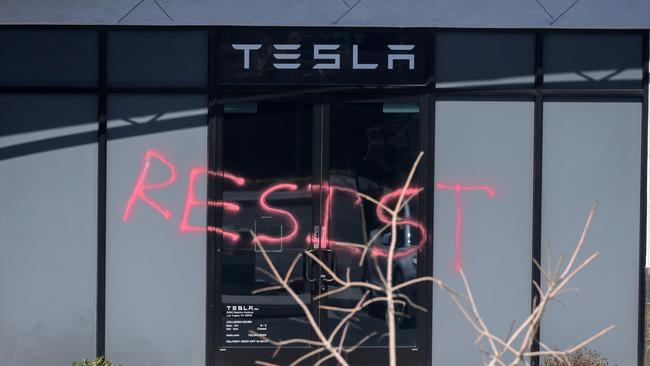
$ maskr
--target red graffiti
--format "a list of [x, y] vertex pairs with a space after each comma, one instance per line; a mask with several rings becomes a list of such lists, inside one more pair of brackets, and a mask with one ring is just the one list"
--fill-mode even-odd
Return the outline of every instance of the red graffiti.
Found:
[[[160, 203], [147, 196], [147, 191], [166, 188], [177, 180], [176, 170], [173, 164], [157, 151], [149, 150], [145, 154], [142, 168], [139, 173], [133, 190], [127, 202], [122, 221], [129, 221], [135, 203], [140, 199], [158, 212], [166, 219], [171, 219], [171, 211]], [[246, 185], [246, 179], [227, 172], [216, 172], [198, 167], [190, 170], [188, 186], [183, 213], [179, 228], [181, 232], [210, 232], [221, 235], [230, 241], [237, 242], [241, 238], [239, 233], [212, 226], [197, 226], [189, 223], [192, 209], [198, 206], [221, 208], [226, 212], [233, 214], [238, 213], [242, 207], [236, 202], [201, 200], [196, 197], [195, 186], [200, 176], [206, 174], [210, 177], [218, 177], [229, 181], [240, 187]], [[280, 183], [267, 188], [260, 195], [258, 202], [263, 211], [279, 216], [288, 222], [288, 235], [275, 236], [261, 233], [257, 236], [261, 243], [276, 244], [293, 240], [297, 237], [300, 228], [296, 217], [289, 211], [271, 206], [269, 202], [273, 193], [283, 190], [293, 192], [298, 191], [298, 185], [291, 183]], [[497, 195], [492, 187], [484, 185], [469, 185], [438, 183], [435, 187], [440, 190], [454, 190], [456, 210], [455, 214], [454, 269], [459, 272], [462, 267], [462, 246], [463, 212], [462, 191], [484, 191], [490, 199]], [[308, 192], [326, 192], [323, 216], [323, 230], [319, 241], [326, 247], [343, 243], [330, 238], [328, 230], [333, 214], [334, 197], [338, 192], [354, 196], [354, 205], [360, 205], [363, 196], [353, 188], [326, 184], [320, 185], [307, 185]], [[395, 251], [394, 256], [398, 258], [416, 253], [426, 242], [426, 230], [425, 225], [409, 217], [404, 217], [406, 211], [404, 207], [400, 210], [397, 220], [397, 225], [415, 228], [420, 236], [418, 244]], [[380, 198], [375, 213], [379, 221], [385, 224], [391, 224], [391, 216], [386, 209], [393, 209], [389, 204], [397, 200], [403, 192], [400, 188], [386, 194]], [[156, 183], [147, 182], [153, 160], [159, 161], [169, 172], [167, 179]], [[409, 188], [404, 193], [405, 200], [414, 199], [424, 188]], [[386, 257], [388, 253], [386, 249], [373, 246], [370, 255]], [[308, 243], [315, 244], [318, 240], [310, 234], [306, 237]], [[357, 253], [359, 248], [341, 245], [341, 247], [350, 248]]]
[[[426, 230], [425, 226], [416, 220], [408, 219], [400, 219], [399, 216], [395, 223], [399, 226], [408, 226], [415, 227], [420, 233], [420, 240], [417, 245], [412, 246], [405, 250], [395, 251], [394, 254], [394, 258], [397, 258], [410, 255], [416, 253], [424, 244], [426, 240]], [[387, 204], [390, 202], [398, 199], [402, 193], [402, 188], [388, 193], [381, 197], [379, 201], [382, 204], [376, 206], [376, 214], [380, 221], [385, 224], [392, 224], [392, 219], [385, 214], [386, 209], [380, 205], [382, 205], [392, 210], [396, 207], [391, 207]], [[404, 192], [404, 198], [406, 199], [411, 198], [419, 194], [424, 189], [420, 188], [407, 188]], [[384, 249], [377, 247], [373, 247], [371, 254], [375, 256], [387, 257], [389, 253]]]
[[[177, 176], [174, 165], [164, 158], [163, 155], [156, 151], [152, 150], [148, 150], [145, 154], [143, 165], [141, 170], [137, 178], [134, 188], [130, 197], [127, 202], [126, 208], [121, 221], [126, 222], [129, 218], [134, 205], [137, 200], [140, 199], [155, 209], [166, 219], [170, 219], [171, 215], [171, 211], [147, 196], [145, 191], [155, 189], [161, 189], [169, 185], [175, 181]], [[152, 160], [155, 158], [168, 168], [169, 172], [169, 177], [165, 181], [158, 183], [151, 183], [147, 184], [146, 182]]]
[[267, 188], [260, 196], [259, 203], [263, 210], [267, 212], [283, 216], [291, 223], [291, 227], [289, 234], [278, 237], [262, 234], [257, 235], [258, 240], [263, 243], [276, 244], [281, 244], [284, 240], [291, 241], [297, 236], [299, 229], [299, 224], [293, 215], [288, 211], [272, 207], [267, 202], [269, 195], [274, 192], [280, 190], [296, 191], [298, 188], [296, 184], [281, 183]]
[[493, 198], [497, 195], [492, 187], [479, 185], [477, 186], [465, 186], [458, 184], [451, 185], [444, 183], [437, 183], [436, 188], [440, 190], [455, 190], [456, 219], [455, 228], [455, 247], [454, 270], [458, 273], [462, 267], [462, 233], [463, 221], [462, 198], [462, 191], [482, 191], [486, 192], [489, 198]]
[[208, 172], [210, 176], [221, 177], [230, 180], [236, 184], [238, 186], [244, 186], [246, 181], [245, 178], [237, 176], [233, 174], [227, 172], [213, 171], [208, 171]]
[[[321, 242], [324, 248], [329, 248], [330, 245], [335, 245], [339, 242], [332, 240], [329, 236], [329, 226], [331, 214], [333, 210], [333, 201], [335, 193], [338, 192], [347, 193], [355, 196], [354, 204], [358, 206], [361, 202], [361, 196], [358, 191], [347, 187], [325, 184], [321, 185], [307, 185], [308, 191], [323, 190], [327, 191], [327, 192], [324, 204], [323, 221], [323, 227], [321, 235]], [[308, 238], [308, 242], [312, 243], [315, 239], [310, 235]]]
[[226, 173], [210, 172], [206, 169], [202, 168], [195, 168], [190, 171], [190, 175], [185, 203], [184, 211], [180, 226], [180, 232], [201, 232], [208, 231], [223, 235], [223, 237], [233, 241], [238, 241], [240, 237], [239, 233], [226, 231], [220, 228], [211, 226], [204, 227], [200, 226], [193, 226], [188, 223], [191, 210], [193, 206], [201, 206], [222, 207], [225, 211], [233, 213], [239, 212], [240, 207], [237, 203], [220, 201], [205, 201], [197, 199], [194, 188], [196, 179], [199, 175], [208, 173], [211, 176], [219, 176], [230, 180], [241, 186], [245, 183], [244, 178], [239, 177]]

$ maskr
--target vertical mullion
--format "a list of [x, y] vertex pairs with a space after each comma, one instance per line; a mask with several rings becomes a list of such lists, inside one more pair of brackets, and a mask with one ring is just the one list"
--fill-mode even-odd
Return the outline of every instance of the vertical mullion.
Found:
[[106, 30], [100, 30], [98, 36], [98, 82], [99, 90], [97, 94], [98, 120], [98, 191], [97, 214], [97, 271], [96, 316], [96, 355], [99, 357], [105, 355], [105, 336], [106, 270], [106, 210], [107, 194], [106, 190], [107, 186], [107, 136], [106, 89], [107, 85], [106, 46]]
[[[428, 223], [431, 219], [429, 207], [433, 199], [433, 191], [428, 188], [433, 186], [430, 167], [432, 167], [433, 163], [432, 155], [429, 148], [433, 143], [430, 139], [431, 134], [429, 129], [433, 127], [429, 124], [430, 116], [430, 96], [427, 92], [419, 97], [421, 114], [420, 117], [420, 149], [424, 154], [421, 165], [419, 168], [419, 178], [420, 186], [426, 187], [418, 201], [419, 212], [418, 220], [428, 228]], [[429, 316], [431, 311], [426, 312], [417, 312], [416, 316], [418, 320], [416, 327], [417, 332], [416, 345], [421, 356], [422, 365], [430, 365], [430, 361], [432, 346], [430, 336], [432, 332], [431, 326], [432, 322]], [[417, 269], [418, 277], [432, 275], [430, 269], [429, 260], [432, 256], [431, 240], [429, 239], [430, 231], [427, 229], [425, 245], [418, 253], [418, 258]], [[417, 298], [417, 302], [423, 305], [429, 310], [432, 306], [432, 291], [433, 287], [430, 283], [424, 282], [418, 285]]]
[[[313, 189], [311, 194], [312, 204], [312, 228], [313, 242], [309, 242], [306, 250], [312, 250], [314, 247], [314, 243], [320, 243], [320, 239], [322, 235], [322, 229], [321, 210], [323, 186], [321, 156], [321, 139], [322, 135], [321, 131], [323, 114], [323, 99], [320, 94], [314, 98], [312, 105], [311, 135], [312, 169], [312, 185], [318, 189]], [[310, 304], [310, 310], [312, 314], [316, 315], [320, 325], [319, 300], [313, 300], [319, 288], [311, 282], [306, 281], [311, 299]], [[311, 274], [313, 264], [305, 257], [303, 260], [303, 273], [307, 274]], [[310, 339], [316, 339], [313, 329], [310, 328]], [[321, 360], [320, 355], [316, 359]]]
[[[328, 189], [326, 194], [323, 188], [330, 187], [330, 156], [331, 106], [334, 100], [326, 96], [320, 95], [320, 121], [316, 120], [320, 125], [318, 152], [320, 159], [319, 170], [320, 190], [319, 188], [320, 198], [317, 207], [319, 214], [319, 220], [321, 228], [321, 233], [319, 241], [318, 257], [327, 264], [323, 249], [329, 249], [329, 243], [323, 239], [329, 239], [329, 235], [325, 236], [324, 233], [330, 231], [328, 226], [331, 222], [325, 222], [324, 212], [327, 198], [333, 192]], [[332, 305], [329, 298], [326, 297], [313, 302], [314, 310], [318, 315], [319, 321], [319, 326], [322, 331], [329, 332], [330, 327], [328, 315], [328, 310], [323, 310], [320, 305]], [[317, 271], [316, 294], [320, 295], [328, 290], [327, 285], [323, 278], [324, 272], [320, 266], [317, 266]], [[319, 354], [319, 361], [323, 356]], [[314, 331], [312, 337], [315, 337]]]
[[[216, 366], [216, 351], [218, 340], [217, 324], [219, 320], [217, 316], [218, 312], [218, 277], [220, 277], [217, 264], [218, 259], [217, 246], [218, 235], [206, 230], [206, 321], [205, 330], [206, 334], [205, 355], [206, 366]], [[208, 170], [213, 171], [219, 171], [217, 156], [217, 149], [223, 145], [217, 143], [217, 136], [222, 136], [217, 132], [218, 108], [216, 93], [216, 51], [217, 37], [216, 30], [210, 29], [208, 37], [208, 105], [207, 154]], [[214, 202], [218, 200], [218, 180], [210, 178], [208, 173], [207, 192], [207, 199]], [[218, 227], [217, 220], [217, 210], [213, 209], [208, 205], [206, 209], [208, 227]]]
[[[427, 57], [430, 61], [427, 64], [427, 91], [425, 95], [423, 109], [425, 112], [425, 129], [428, 142], [425, 146], [425, 160], [426, 164], [425, 169], [426, 174], [425, 205], [426, 209], [425, 220], [425, 227], [427, 227], [427, 250], [424, 251], [426, 257], [424, 261], [427, 274], [433, 276], [434, 272], [433, 264], [434, 248], [433, 233], [434, 235], [434, 221], [435, 171], [435, 76], [436, 32], [432, 30], [428, 32], [429, 38], [427, 53]], [[424, 303], [429, 311], [426, 312], [425, 322], [426, 333], [424, 349], [426, 350], [426, 365], [431, 366], [433, 362], [433, 286], [429, 285], [424, 293], [427, 298]]]
[[[429, 143], [424, 154], [428, 154], [427, 175], [427, 189], [429, 192], [427, 196], [426, 209], [426, 221], [428, 250], [424, 252], [427, 253], [426, 263], [426, 267], [428, 275], [435, 276], [434, 270], [435, 242], [434, 243], [435, 219], [434, 211], [435, 205], [435, 160], [436, 156], [435, 152], [436, 130], [436, 96], [429, 92], [426, 97], [426, 102], [428, 105], [427, 132]], [[426, 317], [426, 326], [428, 330], [426, 339], [427, 347], [427, 365], [433, 365], [433, 343], [435, 340], [433, 334], [434, 321], [433, 318], [434, 313], [433, 304], [433, 299], [435, 286], [429, 285], [426, 294], [428, 298], [425, 303], [429, 310]]]
[[[533, 261], [531, 261], [532, 271], [531, 294], [531, 312], [537, 305], [539, 300], [539, 296], [534, 283], [540, 284], [541, 278], [541, 273], [535, 262], [541, 264], [541, 246], [542, 224], [542, 165], [543, 143], [543, 98], [542, 94], [543, 82], [543, 34], [540, 32], [535, 32], [535, 87], [534, 126], [533, 159], [533, 194], [532, 253]], [[531, 352], [538, 352], [541, 333], [541, 324], [536, 330], [534, 339], [531, 348]], [[540, 363], [540, 356], [531, 356], [531, 366], [538, 366]]]
[[638, 315], [638, 366], [644, 365], [645, 353], [645, 327], [646, 323], [645, 302], [645, 271], [647, 223], [647, 170], [648, 144], [649, 92], [650, 44], [650, 36], [648, 31], [644, 31], [642, 39], [643, 43], [642, 47], [643, 51], [643, 75], [642, 79], [643, 85], [642, 121], [641, 146], [641, 160], [640, 208], [639, 245], [639, 282]]

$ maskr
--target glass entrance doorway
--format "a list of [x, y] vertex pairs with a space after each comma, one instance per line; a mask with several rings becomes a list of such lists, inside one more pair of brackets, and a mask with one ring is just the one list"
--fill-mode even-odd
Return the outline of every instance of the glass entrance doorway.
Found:
[[[361, 298], [372, 299], [383, 295], [356, 288], [345, 289], [304, 252], [308, 251], [327, 264], [340, 278], [380, 284], [386, 272], [386, 257], [392, 230], [387, 230], [388, 214], [362, 195], [388, 206], [393, 205], [422, 146], [422, 123], [419, 97], [400, 99], [317, 96], [278, 98], [225, 98], [218, 123], [215, 152], [220, 180], [216, 188], [217, 244], [216, 275], [218, 294], [217, 337], [217, 365], [242, 365], [262, 361], [280, 365], [289, 364], [307, 353], [314, 353], [299, 364], [310, 365], [329, 355], [308, 342], [318, 340], [306, 314], [305, 308], [328, 338], [336, 330], [333, 343], [344, 348], [359, 347], [345, 356], [352, 365], [387, 365], [386, 306], [379, 300], [358, 312], [345, 328], [339, 326], [346, 313], [340, 309], [353, 308]], [[409, 200], [402, 210], [397, 231], [393, 281], [399, 283], [427, 273], [422, 258], [426, 236], [423, 197], [419, 198], [424, 177], [418, 171], [409, 191]], [[411, 365], [424, 364], [425, 314], [403, 300], [396, 308], [398, 359]], [[254, 243], [253, 236], [257, 237], [261, 246], [283, 277], [295, 262], [288, 283], [305, 307], [301, 307], [286, 291], [280, 288], [260, 250]], [[398, 295], [421, 305], [425, 304], [425, 292], [414, 287]], [[272, 341], [305, 340], [288, 343], [278, 353]], [[370, 250], [363, 249], [372, 240]]]

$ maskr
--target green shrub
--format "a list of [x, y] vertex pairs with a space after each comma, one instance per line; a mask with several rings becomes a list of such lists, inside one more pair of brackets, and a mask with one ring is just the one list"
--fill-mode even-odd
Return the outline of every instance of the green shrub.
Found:
[[77, 361], [72, 364], [72, 366], [118, 366], [111, 361], [103, 357], [99, 357], [98, 359], [92, 360], [83, 359], [82, 361]]
[[558, 358], [550, 357], [546, 358], [542, 365], [543, 366], [607, 366], [610, 364], [607, 360], [602, 354], [598, 352], [593, 350], [582, 349], [565, 357], [567, 362], [556, 359]]

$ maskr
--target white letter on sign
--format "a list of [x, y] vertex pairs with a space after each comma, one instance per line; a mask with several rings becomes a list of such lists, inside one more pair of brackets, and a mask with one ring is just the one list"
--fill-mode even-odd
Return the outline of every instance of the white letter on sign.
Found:
[[244, 69], [250, 69], [250, 51], [253, 50], [258, 50], [260, 49], [262, 45], [260, 44], [233, 44], [232, 47], [237, 50], [243, 50], [244, 52]]
[[354, 44], [356, 45], [353, 45], [353, 69], [376, 69], [378, 66], [378, 64], [363, 64], [359, 63], [358, 58], [358, 45]]
[[337, 44], [328, 44], [330, 45], [322, 44], [314, 44], [314, 60], [331, 60], [335, 62], [331, 63], [316, 63], [313, 67], [313, 69], [340, 69], [340, 54], [324, 54], [319, 51], [324, 50], [336, 50], [341, 46]]
[[[296, 60], [300, 57], [300, 53], [274, 53], [273, 55], [276, 60]], [[300, 48], [300, 44], [274, 44], [274, 49], [282, 51], [289, 50], [294, 51]], [[274, 63], [273, 66], [277, 69], [296, 69], [300, 67], [300, 63]]]
[[[408, 61], [409, 65], [409, 69], [414, 69], [414, 54], [388, 54], [388, 69], [394, 69], [394, 64], [393, 66], [395, 60], [404, 60]], [[410, 51], [414, 49], [415, 45], [388, 45], [388, 48], [393, 51]]]

